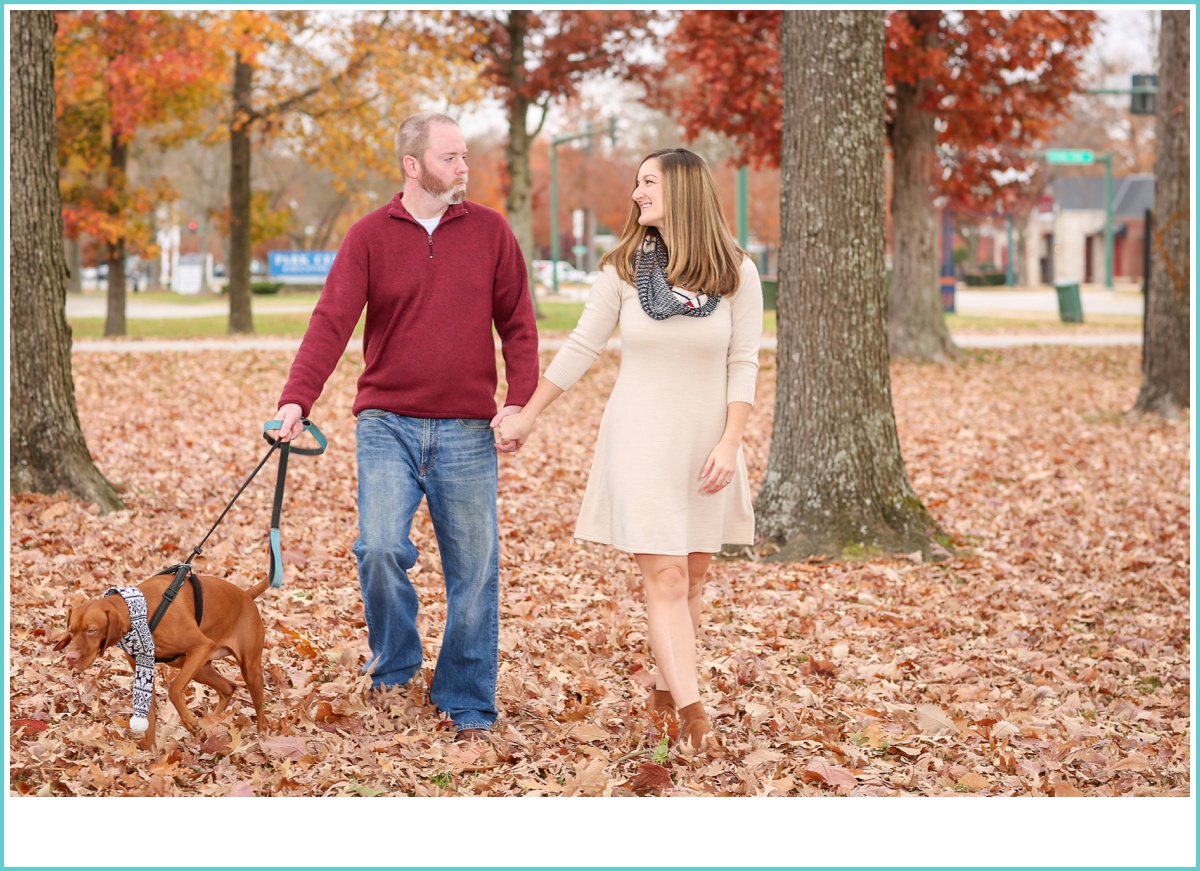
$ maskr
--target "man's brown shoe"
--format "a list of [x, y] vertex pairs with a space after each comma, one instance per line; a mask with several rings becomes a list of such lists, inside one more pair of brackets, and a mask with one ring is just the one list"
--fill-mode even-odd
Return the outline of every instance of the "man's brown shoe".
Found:
[[478, 728], [467, 728], [456, 731], [456, 740], [462, 742], [485, 741], [489, 741], [489, 731]]

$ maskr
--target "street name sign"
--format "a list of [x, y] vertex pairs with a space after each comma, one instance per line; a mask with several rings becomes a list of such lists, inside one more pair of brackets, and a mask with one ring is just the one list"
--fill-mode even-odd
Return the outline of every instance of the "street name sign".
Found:
[[1094, 161], [1094, 153], [1090, 150], [1068, 149], [1051, 149], [1046, 151], [1046, 159], [1049, 164], [1085, 165], [1091, 165]]

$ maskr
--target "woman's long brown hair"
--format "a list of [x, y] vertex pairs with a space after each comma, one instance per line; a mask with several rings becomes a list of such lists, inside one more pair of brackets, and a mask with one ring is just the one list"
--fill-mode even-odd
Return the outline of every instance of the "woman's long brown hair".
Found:
[[[675, 148], [651, 152], [639, 164], [639, 171], [646, 161], [653, 158], [658, 160], [662, 169], [662, 194], [665, 228], [664, 237], [668, 253], [667, 279], [670, 283], [693, 292], [727, 296], [734, 294], [739, 287], [741, 262], [748, 255], [735, 241], [726, 223], [720, 206], [712, 173], [703, 159], [687, 149]], [[612, 263], [622, 280], [635, 284], [634, 257], [655, 229], [638, 224], [641, 209], [632, 202], [630, 212], [617, 244], [600, 259], [599, 267]]]

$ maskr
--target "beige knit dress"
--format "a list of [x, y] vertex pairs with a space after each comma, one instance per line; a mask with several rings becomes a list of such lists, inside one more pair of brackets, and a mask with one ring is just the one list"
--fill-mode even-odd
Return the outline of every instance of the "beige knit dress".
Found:
[[619, 324], [621, 332], [620, 371], [602, 417], [593, 460], [575, 532], [576, 538], [608, 544], [626, 552], [671, 555], [718, 552], [724, 544], [753, 544], [754, 518], [744, 456], [740, 447], [733, 482], [713, 495], [701, 490], [701, 469], [724, 432], [728, 402], [754, 402], [763, 305], [759, 274], [749, 257], [741, 265], [739, 292], [722, 300], [708, 317], [673, 316], [658, 322], [643, 312], [635, 286], [621, 280], [612, 266], [606, 266], [596, 280], [578, 324], [545, 372], [545, 378], [563, 390], [569, 389], [596, 359]]

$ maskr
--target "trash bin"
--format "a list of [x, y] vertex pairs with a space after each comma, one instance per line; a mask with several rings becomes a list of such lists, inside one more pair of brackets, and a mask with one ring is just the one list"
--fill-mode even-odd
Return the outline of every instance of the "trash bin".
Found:
[[1060, 281], [1053, 283], [1057, 293], [1060, 320], [1065, 323], [1082, 323], [1084, 319], [1081, 304], [1079, 283], [1075, 281]]
[[778, 286], [778, 275], [762, 275], [761, 280], [764, 310], [774, 310], [777, 308]]

